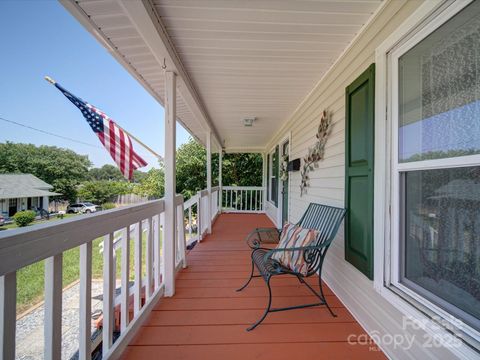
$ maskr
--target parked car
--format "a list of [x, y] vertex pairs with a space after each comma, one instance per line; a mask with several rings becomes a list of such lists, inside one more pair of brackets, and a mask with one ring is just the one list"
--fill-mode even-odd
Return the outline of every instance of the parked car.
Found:
[[5, 223], [5, 218], [4, 216], [0, 214], [0, 226], [4, 225]]
[[83, 202], [85, 203], [80, 203], [72, 204], [67, 207], [67, 213], [93, 213], [97, 211], [97, 205], [93, 204], [89, 202]]

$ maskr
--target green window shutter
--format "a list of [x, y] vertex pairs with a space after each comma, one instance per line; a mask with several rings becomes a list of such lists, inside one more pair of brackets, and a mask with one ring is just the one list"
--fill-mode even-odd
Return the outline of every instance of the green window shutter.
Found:
[[347, 210], [345, 221], [345, 259], [353, 265], [370, 279], [373, 279], [373, 185], [374, 145], [374, 99], [375, 67], [373, 63], [368, 69], [346, 88], [346, 118], [345, 181], [345, 206]]

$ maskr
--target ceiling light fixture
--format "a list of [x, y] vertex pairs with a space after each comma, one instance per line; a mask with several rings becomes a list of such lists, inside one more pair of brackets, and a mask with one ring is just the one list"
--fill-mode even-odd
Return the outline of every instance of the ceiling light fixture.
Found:
[[243, 123], [244, 121], [244, 126], [247, 127], [252, 127], [253, 125], [253, 123], [256, 119], [256, 117], [251, 117], [249, 118], [244, 118]]

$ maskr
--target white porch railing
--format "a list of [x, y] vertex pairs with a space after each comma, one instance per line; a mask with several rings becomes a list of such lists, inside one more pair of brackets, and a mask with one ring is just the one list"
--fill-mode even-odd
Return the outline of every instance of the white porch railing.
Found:
[[[60, 359], [62, 344], [62, 262], [63, 252], [80, 246], [80, 290], [79, 359], [91, 359], [92, 348], [91, 333], [91, 320], [92, 242], [103, 236], [103, 313], [102, 346], [104, 358], [108, 358], [125, 346], [157, 300], [163, 295], [164, 285], [162, 226], [164, 209], [163, 199], [141, 204], [102, 212], [20, 229], [4, 231], [0, 236], [0, 358], [7, 360], [15, 358], [17, 271], [31, 264], [45, 260], [45, 280], [44, 359]], [[177, 262], [177, 271], [185, 262], [185, 240], [183, 223], [179, 221], [176, 244]], [[121, 251], [121, 292], [115, 299], [116, 282], [115, 263], [116, 248]], [[177, 218], [183, 219], [183, 198], [176, 196]], [[115, 304], [120, 304], [120, 329], [115, 329]], [[133, 240], [134, 264], [130, 264], [130, 244]], [[113, 344], [113, 332], [120, 330], [120, 336]], [[134, 286], [129, 286], [131, 269], [133, 270]], [[133, 302], [133, 319], [129, 315], [129, 305]]]
[[[0, 235], [0, 359], [10, 360], [15, 358], [17, 271], [29, 265], [45, 260], [45, 278], [44, 359], [57, 359], [61, 358], [62, 340], [62, 261], [64, 251], [80, 247], [79, 350], [79, 359], [90, 359], [92, 354], [91, 321], [92, 244], [95, 239], [103, 238], [103, 311], [102, 350], [105, 358], [116, 356], [129, 341], [155, 303], [164, 293], [164, 236], [165, 222], [164, 215], [165, 205], [163, 199], [126, 207], [20, 229], [4, 231]], [[201, 240], [210, 227], [211, 222], [221, 211], [234, 212], [263, 212], [263, 187], [212, 187], [211, 194], [204, 189], [184, 203], [182, 196], [176, 196], [176, 214], [177, 220], [175, 258], [176, 270], [186, 266], [185, 247], [196, 240]], [[120, 307], [120, 328], [115, 327], [115, 305]], [[116, 274], [117, 250], [121, 260], [120, 273]], [[116, 296], [116, 283], [118, 277], [121, 282], [120, 293]], [[130, 265], [130, 253], [133, 241], [134, 262]], [[113, 343], [113, 332], [120, 331], [120, 337]], [[133, 304], [133, 319], [128, 308]], [[129, 286], [132, 276], [134, 280], [133, 286]]]
[[248, 213], [259, 213], [264, 212], [264, 187], [247, 187], [225, 186], [222, 189], [222, 211], [225, 212]]
[[[200, 191], [184, 203], [184, 221], [187, 246], [196, 241], [201, 240], [207, 231], [209, 224], [207, 215], [208, 207], [208, 190], [205, 189]], [[211, 204], [211, 221], [213, 221], [220, 212], [219, 195], [220, 187], [212, 187]]]

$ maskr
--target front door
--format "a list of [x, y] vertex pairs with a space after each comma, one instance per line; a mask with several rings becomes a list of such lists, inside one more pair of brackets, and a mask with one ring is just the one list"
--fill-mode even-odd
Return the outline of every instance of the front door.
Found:
[[346, 166], [345, 203], [347, 210], [347, 214], [345, 222], [345, 258], [369, 278], [373, 279], [373, 170], [374, 148], [374, 92], [375, 72], [374, 63], [346, 88], [346, 157], [345, 162]]
[[288, 161], [289, 147], [289, 143], [287, 140], [282, 146], [282, 158], [280, 159], [281, 167], [280, 165], [281, 171], [281, 175], [280, 173], [282, 184], [282, 225], [288, 222], [288, 189], [289, 181], [287, 167]]
[[17, 199], [9, 199], [9, 207], [8, 216], [11, 217], [17, 212]]

